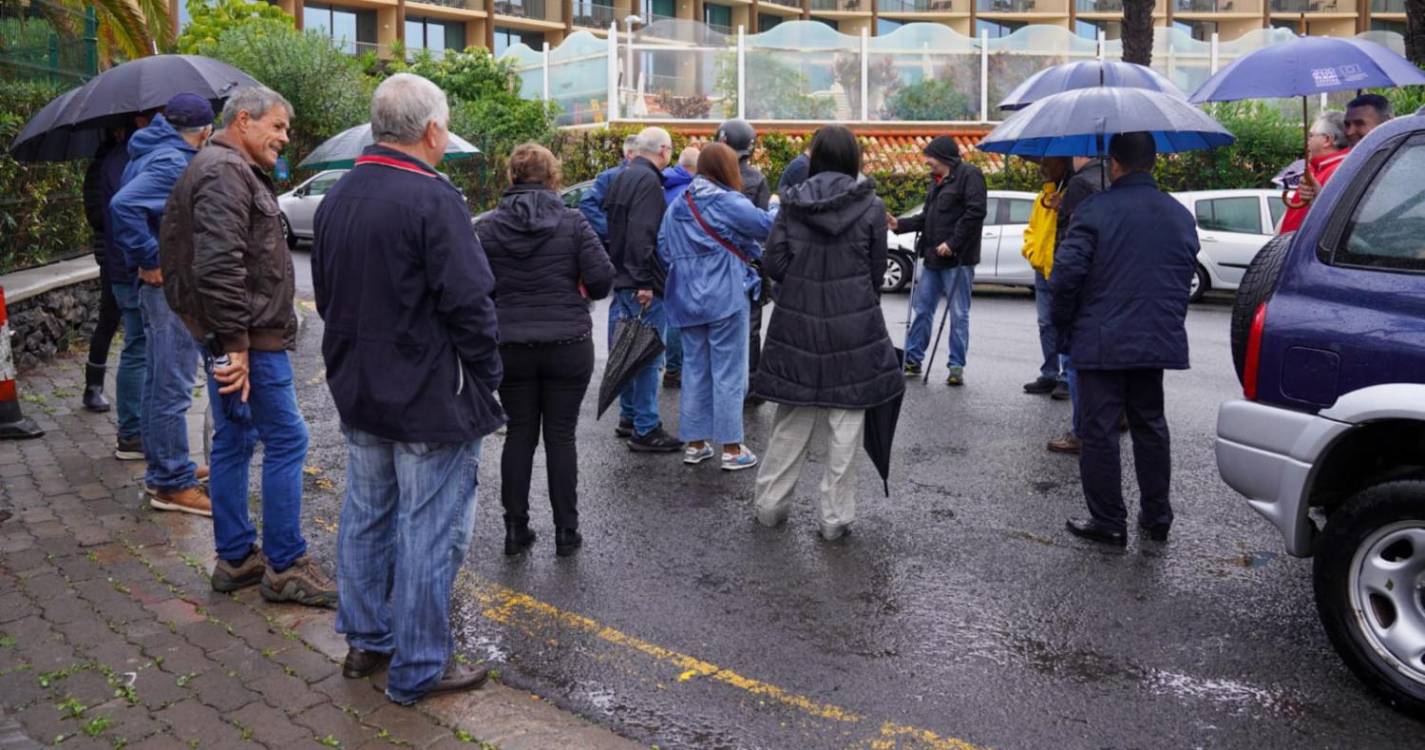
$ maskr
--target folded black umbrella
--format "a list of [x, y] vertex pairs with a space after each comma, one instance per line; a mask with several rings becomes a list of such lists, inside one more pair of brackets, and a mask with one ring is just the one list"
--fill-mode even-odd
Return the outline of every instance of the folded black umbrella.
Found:
[[[888, 480], [893, 442], [904, 397], [903, 392], [890, 401], [867, 410], [865, 416], [865, 423], [863, 437], [863, 447], [882, 478], [884, 492], [889, 498], [889, 487]], [[904, 351], [898, 347], [895, 351], [903, 367], [904, 359]]]
[[600, 417], [634, 378], [665, 350], [660, 332], [657, 328], [638, 318], [620, 320], [617, 325], [614, 342], [611, 347], [600, 387], [596, 418]]
[[181, 93], [192, 93], [207, 99], [217, 107], [239, 87], [260, 85], [258, 81], [227, 63], [198, 55], [155, 55], [120, 64], [102, 73], [81, 86], [56, 98], [32, 117], [10, 148], [11, 155], [19, 161], [62, 161], [93, 156], [99, 145], [99, 129], [127, 126], [132, 115], [160, 109], [174, 96]]

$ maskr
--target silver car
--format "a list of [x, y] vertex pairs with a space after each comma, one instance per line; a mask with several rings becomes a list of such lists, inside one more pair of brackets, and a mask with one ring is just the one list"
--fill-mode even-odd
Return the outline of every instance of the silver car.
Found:
[[307, 180], [289, 192], [279, 195], [278, 199], [284, 231], [289, 247], [296, 247], [298, 242], [311, 242], [313, 238], [313, 225], [315, 212], [324, 196], [348, 170], [344, 169], [335, 169], [321, 172]]

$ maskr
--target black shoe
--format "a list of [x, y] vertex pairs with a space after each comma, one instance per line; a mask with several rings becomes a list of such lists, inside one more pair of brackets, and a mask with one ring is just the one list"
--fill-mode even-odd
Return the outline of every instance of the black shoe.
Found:
[[665, 432], [660, 426], [644, 435], [636, 435], [629, 439], [628, 444], [629, 449], [636, 452], [660, 452], [664, 453], [681, 451], [683, 447], [683, 443]]
[[426, 693], [421, 697], [425, 697], [445, 693], [456, 692], [480, 688], [488, 680], [489, 672], [485, 666], [464, 665], [452, 658], [438, 682]]
[[1126, 547], [1126, 533], [1122, 530], [1111, 527], [1094, 520], [1070, 519], [1066, 523], [1067, 530], [1074, 535], [1081, 538], [1101, 543], [1122, 547]]
[[534, 543], [537, 537], [536, 533], [528, 527], [527, 522], [520, 522], [506, 521], [506, 533], [504, 545], [504, 554], [508, 556], [518, 555], [528, 550]]
[[144, 460], [145, 458], [141, 436], [135, 436], [131, 438], [118, 437], [114, 456], [120, 460]]
[[621, 438], [629, 438], [633, 436], [634, 426], [632, 420], [621, 419], [615, 429], [615, 436]]
[[767, 402], [760, 396], [749, 394], [744, 397], [744, 408], [755, 408]]
[[1028, 394], [1041, 395], [1048, 394], [1054, 391], [1057, 381], [1052, 378], [1040, 377], [1035, 380], [1023, 386], [1024, 392]]
[[1154, 542], [1166, 542], [1169, 536], [1170, 526], [1165, 524], [1148, 524], [1140, 520], [1139, 525], [1140, 530], [1145, 531]]
[[906, 377], [916, 377], [922, 375], [922, 369], [920, 363], [908, 362], [903, 366], [903, 372]]
[[582, 546], [582, 538], [577, 530], [560, 528], [556, 530], [556, 555], [559, 557], [567, 557], [572, 555]]
[[390, 661], [391, 654], [372, 651], [367, 651], [354, 647], [350, 647], [342, 668], [342, 676], [349, 679], [357, 679], [366, 677], [378, 671]]
[[665, 389], [679, 389], [681, 385], [681, 376], [679, 372], [666, 372], [663, 377], [662, 384]]
[[100, 413], [108, 412], [111, 406], [103, 391], [103, 385], [97, 386], [87, 386], [83, 396], [83, 405], [85, 409], [91, 412]]
[[1067, 382], [1063, 381], [1057, 381], [1050, 395], [1051, 399], [1059, 401], [1069, 400], [1070, 393]]

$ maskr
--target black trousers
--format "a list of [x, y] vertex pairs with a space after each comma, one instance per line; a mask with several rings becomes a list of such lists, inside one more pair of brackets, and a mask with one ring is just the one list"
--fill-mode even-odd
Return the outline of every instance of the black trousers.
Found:
[[749, 377], [756, 373], [760, 359], [761, 341], [761, 333], [763, 313], [762, 309], [766, 300], [751, 299], [749, 314], [749, 348], [748, 353]]
[[527, 523], [529, 515], [528, 499], [535, 452], [542, 432], [545, 445], [549, 491], [556, 528], [578, 529], [576, 431], [581, 405], [594, 370], [594, 343], [590, 338], [578, 342], [532, 346], [507, 345], [500, 348], [505, 374], [498, 392], [509, 419], [501, 462], [501, 498], [507, 522]]
[[1080, 458], [1081, 479], [1089, 510], [1094, 520], [1125, 530], [1127, 515], [1123, 497], [1120, 455], [1120, 415], [1126, 414], [1133, 444], [1135, 468], [1141, 499], [1141, 522], [1151, 525], [1170, 525], [1174, 519], [1169, 500], [1171, 468], [1170, 436], [1164, 412], [1163, 370], [1077, 370], [1079, 433], [1082, 443]]
[[90, 341], [88, 359], [88, 364], [101, 368], [105, 366], [112, 341], [121, 321], [121, 317], [106, 267], [100, 258], [100, 278], [101, 296], [97, 322]]

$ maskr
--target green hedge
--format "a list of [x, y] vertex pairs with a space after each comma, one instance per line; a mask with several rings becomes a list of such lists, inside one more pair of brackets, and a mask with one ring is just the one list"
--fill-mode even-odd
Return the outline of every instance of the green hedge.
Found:
[[[90, 233], [83, 211], [81, 192], [85, 162], [53, 164], [29, 164], [17, 162], [6, 153], [0, 153], [0, 261], [0, 273], [36, 266], [84, 252], [89, 245]], [[60, 87], [46, 82], [0, 79], [0, 143], [11, 144], [31, 115], [64, 90]]]

